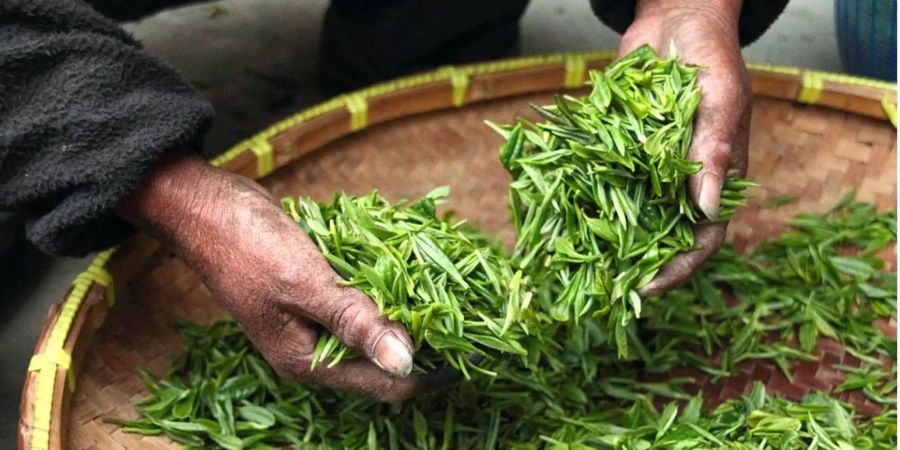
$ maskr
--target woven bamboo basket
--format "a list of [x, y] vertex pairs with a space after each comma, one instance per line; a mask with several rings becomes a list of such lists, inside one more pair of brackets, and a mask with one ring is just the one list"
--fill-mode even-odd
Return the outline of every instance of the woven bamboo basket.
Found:
[[[421, 196], [437, 185], [451, 185], [451, 204], [458, 214], [512, 242], [506, 195], [509, 178], [495, 156], [502, 139], [482, 124], [484, 119], [508, 123], [518, 115], [531, 116], [527, 102], [546, 103], [559, 91], [583, 89], [588, 69], [600, 69], [613, 58], [610, 52], [531, 57], [460, 67], [448, 67], [358, 91], [305, 110], [248, 139], [212, 162], [216, 165], [259, 180], [277, 196], [307, 195], [324, 200], [339, 189], [357, 195], [376, 188], [392, 200]], [[104, 422], [105, 417], [135, 417], [132, 403], [147, 394], [136, 370], [140, 366], [161, 374], [182, 348], [180, 338], [169, 325], [174, 317], [207, 323], [224, 315], [200, 280], [180, 261], [145, 235], [137, 235], [117, 248], [101, 253], [50, 311], [34, 354], [23, 390], [18, 441], [20, 449], [164, 449], [178, 446], [164, 437], [145, 437], [123, 433], [118, 426]], [[893, 85], [870, 80], [785, 67], [750, 64], [754, 96], [749, 176], [762, 183], [753, 201], [731, 224], [728, 235], [742, 249], [781, 232], [784, 219], [799, 211], [823, 211], [854, 187], [860, 200], [875, 202], [883, 210], [896, 204], [896, 132], [890, 123], [896, 120], [896, 93]], [[832, 369], [832, 364], [859, 365], [836, 341], [821, 340], [815, 351], [820, 360], [794, 365], [793, 385], [776, 369], [763, 363], [742, 365], [739, 375], [714, 385], [699, 377], [697, 386], [712, 404], [745, 393], [752, 380], [762, 380], [771, 391], [795, 400], [812, 389], [829, 392], [843, 381], [844, 373]], [[779, 209], [761, 209], [761, 201], [790, 193], [799, 201]], [[857, 393], [843, 396], [866, 414], [878, 413], [878, 407]], [[896, 334], [895, 320], [883, 324], [884, 332]], [[893, 268], [893, 254], [886, 257]]]

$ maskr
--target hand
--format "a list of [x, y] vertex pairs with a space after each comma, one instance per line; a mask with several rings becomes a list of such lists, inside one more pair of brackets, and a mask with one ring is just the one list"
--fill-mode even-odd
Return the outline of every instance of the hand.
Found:
[[[727, 172], [734, 169], [740, 177], [746, 173], [749, 129], [751, 110], [751, 93], [748, 74], [741, 55], [738, 37], [738, 21], [742, 0], [639, 0], [636, 7], [635, 20], [623, 36], [618, 51], [620, 57], [646, 43], [663, 55], [667, 54], [671, 41], [684, 62], [702, 66], [698, 80], [702, 90], [702, 97], [695, 118], [693, 139], [687, 158], [704, 163], [702, 169], [688, 179], [689, 194], [698, 208], [710, 219], [718, 218], [721, 190]], [[688, 280], [708, 258], [720, 248], [725, 238], [726, 223], [714, 223], [695, 227], [696, 250], [678, 255], [661, 269], [655, 279], [641, 289], [641, 295], [656, 295], [671, 289]]]
[[[250, 180], [212, 168], [198, 157], [178, 155], [169, 157], [159, 163], [141, 186], [117, 207], [118, 213], [172, 249], [197, 272], [219, 301], [241, 325], [247, 335], [281, 376], [393, 402], [411, 397], [418, 387], [417, 377], [408, 376], [412, 367], [413, 344], [402, 325], [379, 315], [376, 305], [360, 291], [335, 284], [339, 278], [310, 239], [275, 203], [263, 188]], [[326, 328], [348, 346], [364, 357], [342, 362], [330, 370], [322, 365], [310, 371], [310, 362], [321, 328]]]

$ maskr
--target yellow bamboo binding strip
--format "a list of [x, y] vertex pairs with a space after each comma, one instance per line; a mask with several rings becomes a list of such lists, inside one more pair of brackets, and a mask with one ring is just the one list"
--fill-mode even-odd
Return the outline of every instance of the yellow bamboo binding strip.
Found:
[[258, 179], [262, 178], [270, 174], [274, 170], [273, 151], [273, 147], [265, 137], [257, 136], [246, 141], [245, 141], [248, 148], [255, 154], [257, 162], [257, 173]]
[[586, 62], [584, 56], [580, 54], [570, 54], [565, 56], [565, 77], [564, 86], [567, 88], [576, 88], [580, 87], [584, 84], [586, 68]]
[[367, 124], [367, 103], [365, 97], [357, 93], [348, 95], [345, 98], [346, 106], [350, 114], [350, 123], [352, 131], [358, 131], [364, 129]]
[[70, 353], [60, 348], [55, 349], [49, 349], [39, 354], [33, 355], [28, 366], [28, 371], [32, 372], [45, 370], [54, 374], [57, 367], [67, 370], [67, 386], [70, 392], [74, 392], [75, 389], [76, 379], [74, 375], [74, 371], [71, 367], [72, 358]]
[[818, 103], [824, 83], [824, 78], [822, 72], [808, 71], [809, 70], [803, 72], [802, 87], [796, 100], [802, 103], [813, 104]]
[[112, 292], [112, 278], [104, 266], [116, 248], [98, 254], [90, 266], [74, 280], [72, 289], [65, 301], [41, 353], [32, 357], [28, 371], [37, 372], [30, 446], [32, 450], [49, 450], [52, 409], [57, 369], [61, 368], [67, 371], [67, 384], [70, 390], [74, 392], [75, 384], [74, 372], [71, 368], [71, 356], [64, 348], [65, 342], [79, 307], [89, 291], [93, 282], [107, 286], [107, 304], [111, 304], [114, 300]]
[[786, 75], [795, 75], [799, 76], [801, 74], [801, 70], [796, 67], [774, 65], [765, 63], [758, 63], [748, 62], [746, 65], [748, 69], [758, 71], [781, 74]]
[[890, 94], [887, 93], [883, 96], [881, 104], [884, 111], [886, 115], [894, 127], [897, 128], [897, 104], [893, 102]]
[[78, 282], [79, 278], [84, 278], [84, 283], [94, 282], [103, 286], [107, 289], [104, 292], [106, 303], [109, 308], [113, 307], [115, 303], [115, 296], [114, 285], [111, 274], [102, 266], [96, 266], [92, 264], [83, 273], [79, 274], [75, 281]]
[[887, 82], [857, 77], [849, 75], [835, 73], [808, 70], [803, 71], [802, 88], [797, 96], [797, 102], [813, 104], [818, 103], [826, 81], [829, 82], [881, 90], [892, 92], [896, 89], [895, 85]]
[[439, 70], [448, 76], [452, 87], [453, 106], [459, 107], [464, 104], [469, 84], [469, 74], [465, 71], [451, 66]]

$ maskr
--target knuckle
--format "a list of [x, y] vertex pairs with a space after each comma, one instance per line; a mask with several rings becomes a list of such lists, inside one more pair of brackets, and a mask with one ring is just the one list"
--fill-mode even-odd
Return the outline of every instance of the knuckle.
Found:
[[726, 142], [717, 141], [708, 147], [705, 157], [708, 163], [708, 167], [703, 167], [707, 170], [717, 172], [723, 172], [730, 166], [732, 146]]
[[307, 301], [333, 294], [334, 282], [334, 275], [327, 263], [319, 254], [314, 257], [299, 257], [295, 254], [278, 253], [276, 258], [279, 262], [272, 272], [273, 283], [283, 292], [298, 300]]
[[269, 358], [268, 361], [270, 365], [279, 377], [287, 379], [295, 379], [294, 371], [294, 367], [281, 360]]
[[696, 251], [684, 255], [690, 259], [690, 265], [696, 268], [714, 255], [725, 241], [727, 223], [716, 223], [698, 227], [695, 232], [696, 240], [699, 247]]
[[273, 271], [272, 275], [274, 284], [283, 292], [289, 293], [293, 297], [301, 299], [308, 299], [315, 298], [321, 295], [322, 291], [322, 286], [314, 281], [313, 277], [310, 276], [310, 271], [307, 266], [300, 264], [279, 264]]
[[285, 265], [280, 265], [275, 268], [272, 274], [274, 282], [279, 286], [285, 289], [292, 291], [303, 287], [305, 278], [302, 270], [294, 265], [290, 264]]
[[311, 377], [310, 365], [307, 358], [292, 357], [281, 352], [271, 356], [267, 356], [266, 358], [270, 365], [279, 377], [300, 381], [308, 381]]
[[362, 340], [365, 329], [365, 327], [360, 326], [365, 321], [361, 320], [365, 315], [365, 304], [357, 299], [352, 301], [342, 302], [331, 311], [330, 323], [336, 329], [332, 330], [344, 336], [348, 344], [354, 344]]
[[251, 339], [278, 375], [284, 378], [305, 381], [309, 379], [311, 370], [310, 363], [313, 349], [317, 340], [316, 334], [297, 325], [287, 314], [273, 318], [262, 327], [267, 335], [262, 339]]
[[706, 258], [707, 259], [713, 255], [723, 244], [725, 240], [725, 227], [727, 226], [727, 222], [725, 225], [720, 228], [718, 227], [713, 233], [710, 239], [710, 249], [709, 253]]

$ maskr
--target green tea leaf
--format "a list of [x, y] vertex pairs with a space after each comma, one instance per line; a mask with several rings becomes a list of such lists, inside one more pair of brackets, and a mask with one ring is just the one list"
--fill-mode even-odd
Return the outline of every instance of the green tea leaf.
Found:
[[245, 405], [237, 408], [238, 414], [241, 418], [250, 422], [256, 427], [260, 429], [265, 429], [273, 426], [276, 422], [274, 414], [262, 407], [250, 404]]

